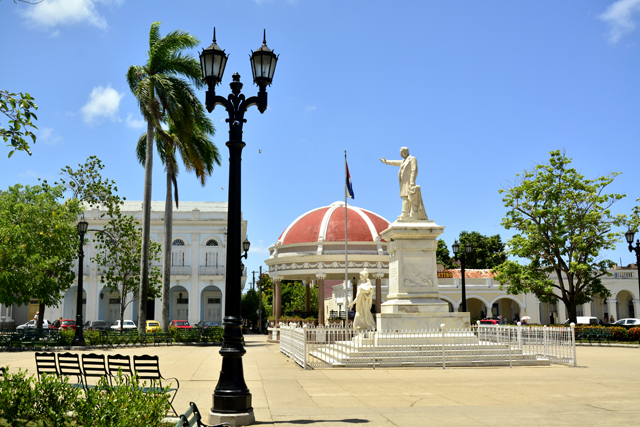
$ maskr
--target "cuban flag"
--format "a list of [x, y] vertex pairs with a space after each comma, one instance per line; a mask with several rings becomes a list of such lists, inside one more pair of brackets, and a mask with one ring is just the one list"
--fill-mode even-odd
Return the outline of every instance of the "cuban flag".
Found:
[[354, 199], [354, 194], [353, 189], [347, 162], [346, 161], [346, 155], [345, 157], [346, 177], [346, 196], [352, 199]]

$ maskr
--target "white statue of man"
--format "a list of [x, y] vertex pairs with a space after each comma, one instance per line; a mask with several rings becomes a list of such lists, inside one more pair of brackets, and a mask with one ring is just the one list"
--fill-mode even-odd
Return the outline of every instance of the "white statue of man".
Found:
[[353, 325], [355, 330], [375, 330], [375, 321], [371, 312], [372, 300], [374, 289], [368, 276], [369, 274], [366, 268], [360, 272], [360, 283], [357, 288], [357, 295], [349, 307], [356, 306], [356, 313]]
[[428, 220], [425, 210], [421, 194], [420, 186], [416, 185], [416, 179], [418, 171], [417, 159], [409, 154], [409, 149], [403, 146], [399, 151], [404, 160], [388, 160], [384, 157], [379, 159], [386, 164], [400, 167], [399, 173], [400, 195], [403, 201], [402, 208], [402, 214], [397, 219], [404, 220], [410, 219], [417, 220]]

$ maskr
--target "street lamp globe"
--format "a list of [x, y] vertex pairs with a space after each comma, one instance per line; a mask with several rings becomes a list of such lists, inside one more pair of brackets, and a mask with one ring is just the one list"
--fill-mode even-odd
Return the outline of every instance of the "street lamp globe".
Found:
[[460, 246], [457, 240], [456, 240], [452, 246], [453, 253], [456, 255], [459, 253]]
[[465, 246], [465, 250], [467, 255], [471, 253], [473, 249], [472, 245], [469, 243], [468, 242]]
[[245, 239], [243, 243], [243, 250], [246, 254], [249, 250], [250, 246], [250, 241], [247, 240], [249, 239]]
[[634, 237], [634, 232], [629, 229], [625, 234], [625, 238], [628, 243], [631, 244], [633, 243]]
[[204, 49], [200, 55], [201, 70], [203, 79], [210, 89], [212, 89], [221, 82], [227, 62], [228, 57], [224, 51], [216, 43], [215, 26], [214, 29], [213, 42], [208, 48]]
[[84, 219], [78, 223], [77, 226], [77, 230], [80, 235], [84, 235], [87, 231], [88, 227], [88, 221], [87, 223]]
[[278, 57], [266, 44], [266, 30], [264, 31], [263, 45], [258, 49], [252, 52], [250, 58], [254, 83], [256, 84], [263, 90], [272, 83]]

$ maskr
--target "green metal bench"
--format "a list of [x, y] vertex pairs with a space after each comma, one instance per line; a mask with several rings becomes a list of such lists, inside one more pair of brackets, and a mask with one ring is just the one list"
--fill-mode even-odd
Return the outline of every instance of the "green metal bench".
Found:
[[202, 423], [202, 417], [195, 403], [190, 401], [190, 406], [184, 414], [180, 415], [180, 419], [174, 427], [191, 427], [195, 426], [200, 427], [222, 427], [227, 426], [231, 427], [232, 425], [228, 423], [222, 423], [214, 425], [213, 426]]

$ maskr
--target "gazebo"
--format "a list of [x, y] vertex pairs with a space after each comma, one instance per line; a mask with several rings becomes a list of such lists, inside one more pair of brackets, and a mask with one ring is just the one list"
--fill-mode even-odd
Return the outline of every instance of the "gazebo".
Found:
[[389, 227], [389, 221], [369, 210], [347, 205], [346, 220], [348, 238], [347, 259], [348, 265], [345, 270], [345, 202], [336, 202], [328, 206], [320, 207], [307, 212], [295, 219], [282, 233], [275, 244], [269, 248], [270, 256], [265, 262], [269, 269], [268, 273], [274, 282], [274, 298], [273, 306], [277, 324], [282, 314], [281, 299], [281, 280], [302, 280], [306, 287], [306, 308], [308, 313], [310, 285], [315, 281], [319, 294], [319, 303], [318, 324], [325, 324], [324, 311], [324, 280], [344, 280], [346, 273], [353, 284], [353, 296], [356, 292], [356, 278], [363, 268], [367, 268], [371, 279], [375, 278], [376, 296], [376, 312], [380, 313], [381, 293], [381, 282], [384, 277], [388, 277], [389, 265], [389, 256], [387, 250], [387, 242], [381, 239], [379, 233]]

